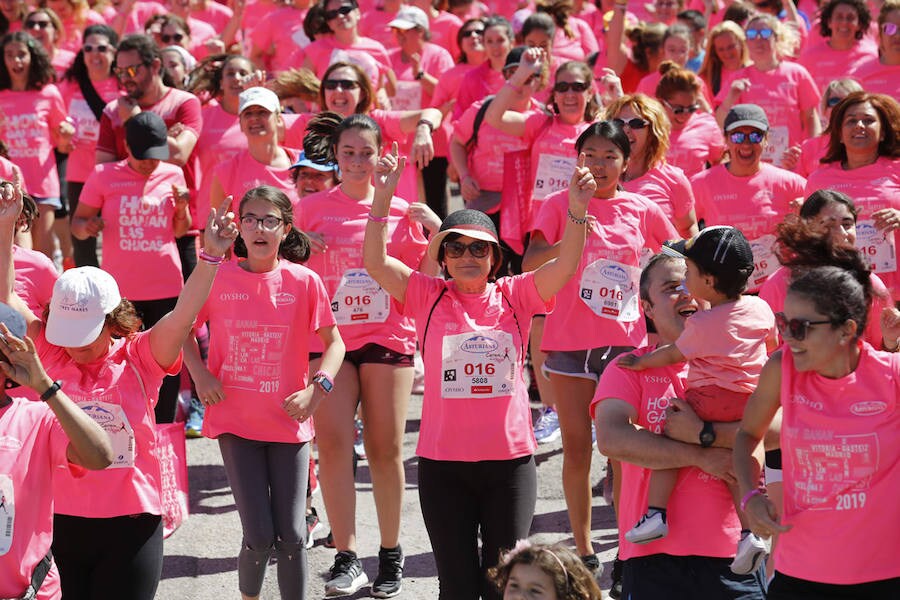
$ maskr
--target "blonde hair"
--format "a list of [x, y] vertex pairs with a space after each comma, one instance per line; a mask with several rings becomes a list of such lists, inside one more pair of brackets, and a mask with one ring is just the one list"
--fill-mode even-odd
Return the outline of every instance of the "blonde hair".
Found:
[[668, 151], [671, 126], [664, 108], [659, 101], [644, 94], [640, 94], [626, 95], [612, 102], [605, 107], [604, 119], [614, 119], [624, 108], [629, 107], [642, 118], [649, 122], [647, 142], [643, 157], [631, 157], [638, 160], [644, 158], [647, 169], [651, 169], [665, 162], [665, 157]]
[[723, 21], [711, 29], [707, 36], [706, 52], [698, 74], [704, 80], [709, 83], [713, 94], [718, 93], [722, 83], [722, 72], [723, 64], [714, 47], [715, 38], [728, 33], [734, 35], [741, 49], [741, 65], [746, 66], [750, 61], [745, 31], [737, 23], [730, 21]]
[[305, 101], [318, 103], [321, 83], [312, 71], [306, 68], [294, 68], [279, 72], [275, 79], [267, 85], [281, 100], [292, 97], [298, 97]]

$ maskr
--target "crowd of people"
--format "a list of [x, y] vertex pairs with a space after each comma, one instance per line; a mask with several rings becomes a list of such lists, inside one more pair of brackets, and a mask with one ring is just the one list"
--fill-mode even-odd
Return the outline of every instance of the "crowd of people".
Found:
[[[417, 446], [417, 488], [443, 600], [543, 598], [599, 600], [602, 566], [590, 533], [594, 450], [607, 458], [619, 536], [609, 595], [614, 598], [889, 599], [900, 597], [897, 485], [900, 480], [900, 271], [900, 2], [893, 0], [265, 0], [2, 1], [0, 17], [0, 370], [0, 598], [151, 600], [161, 577], [164, 540], [156, 425], [184, 419], [186, 436], [216, 439], [242, 526], [236, 570], [241, 598], [259, 598], [269, 560], [274, 559], [282, 599], [315, 597], [306, 557], [320, 523], [310, 496], [320, 487], [335, 555], [323, 595], [393, 597], [403, 592], [403, 443], [410, 394], [424, 394]], [[537, 448], [561, 438], [563, 463], [557, 477], [565, 495], [571, 544], [553, 546], [529, 543], [537, 496]], [[357, 539], [355, 473], [360, 454], [369, 462], [380, 540]], [[377, 573], [366, 573], [359, 555], [377, 552]]]

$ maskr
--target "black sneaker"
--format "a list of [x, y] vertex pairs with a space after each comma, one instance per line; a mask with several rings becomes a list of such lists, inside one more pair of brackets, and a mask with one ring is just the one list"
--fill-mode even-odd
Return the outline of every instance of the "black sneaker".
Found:
[[380, 548], [379, 555], [379, 567], [378, 574], [371, 588], [371, 596], [375, 598], [390, 598], [399, 594], [402, 589], [402, 572], [405, 558], [401, 548], [398, 544], [397, 548], [391, 549]]
[[595, 554], [580, 556], [582, 562], [594, 576], [597, 581], [601, 578], [603, 571], [603, 566], [599, 560], [598, 556]]
[[352, 594], [368, 583], [368, 579], [355, 552], [349, 551], [341, 551], [336, 554], [334, 563], [330, 570], [329, 578], [325, 585], [325, 593], [327, 597], [341, 596]]
[[613, 565], [611, 577], [611, 587], [608, 596], [614, 600], [620, 599], [622, 594], [622, 568], [623, 564], [617, 555], [613, 562]]

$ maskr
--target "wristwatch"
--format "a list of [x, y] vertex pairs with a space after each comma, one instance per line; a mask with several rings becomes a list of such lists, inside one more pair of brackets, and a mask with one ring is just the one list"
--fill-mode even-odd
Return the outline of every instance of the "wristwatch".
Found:
[[319, 370], [321, 371], [316, 372], [312, 380], [314, 384], [318, 385], [322, 390], [325, 394], [329, 394], [334, 388], [334, 383], [332, 378], [326, 372]]
[[420, 70], [415, 76], [415, 80], [420, 80], [424, 77], [425, 73], [425, 72]]
[[699, 441], [701, 446], [705, 448], [712, 446], [716, 439], [715, 431], [712, 422], [705, 420], [699, 436]]

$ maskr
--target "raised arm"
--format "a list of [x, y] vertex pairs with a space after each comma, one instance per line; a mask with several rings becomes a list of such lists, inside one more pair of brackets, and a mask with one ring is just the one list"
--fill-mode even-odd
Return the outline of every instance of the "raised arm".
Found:
[[567, 221], [559, 247], [558, 257], [550, 260], [536, 269], [534, 277], [538, 292], [545, 301], [549, 301], [576, 273], [584, 248], [588, 224], [587, 207], [596, 189], [596, 182], [589, 168], [585, 166], [585, 154], [581, 153], [570, 183], [568, 194], [569, 203], [567, 211]]
[[485, 122], [497, 129], [511, 136], [522, 137], [526, 131], [526, 115], [510, 109], [516, 93], [526, 85], [530, 77], [540, 75], [546, 57], [540, 48], [530, 48], [523, 53], [519, 66], [515, 72], [505, 84], [499, 90], [485, 112]]
[[400, 157], [397, 142], [393, 142], [391, 151], [380, 158], [376, 166], [374, 181], [375, 191], [372, 206], [365, 233], [363, 252], [364, 266], [369, 274], [383, 289], [400, 302], [405, 302], [407, 284], [413, 271], [409, 266], [387, 254], [387, 228], [390, 202], [406, 162], [406, 157]]
[[[180, 293], [175, 307], [150, 329], [150, 348], [157, 363], [164, 368], [171, 366], [178, 358], [185, 340], [192, 328], [199, 312], [209, 295], [219, 263], [212, 260], [200, 260]], [[233, 214], [230, 210], [230, 200], [227, 200], [221, 210], [211, 209], [204, 234], [204, 251], [209, 256], [223, 259], [238, 233]]]
[[614, 70], [616, 74], [621, 76], [624, 71], [629, 59], [628, 54], [628, 50], [625, 44], [625, 18], [627, 10], [627, 0], [615, 0], [613, 7], [613, 15], [610, 21], [608, 30], [606, 43], [607, 55], [607, 66]]

